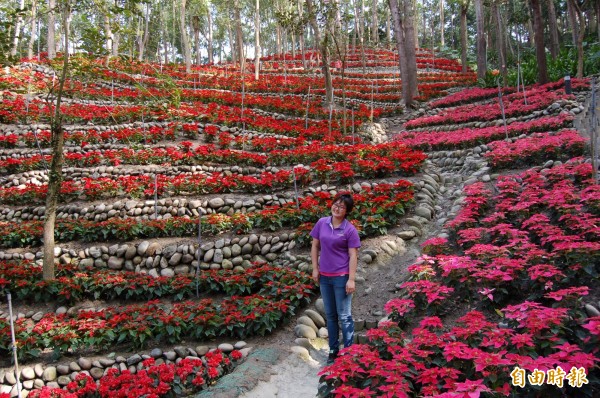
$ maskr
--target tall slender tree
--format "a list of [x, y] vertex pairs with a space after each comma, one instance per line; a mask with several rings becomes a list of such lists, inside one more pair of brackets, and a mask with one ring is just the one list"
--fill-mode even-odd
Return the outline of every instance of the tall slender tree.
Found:
[[388, 0], [394, 25], [395, 36], [399, 55], [400, 71], [402, 83], [402, 101], [406, 107], [411, 107], [414, 101], [414, 97], [418, 94], [417, 81], [417, 72], [414, 33], [414, 12], [412, 0]]
[[19, 0], [19, 7], [15, 15], [16, 20], [14, 25], [13, 34], [13, 45], [11, 49], [11, 56], [16, 56], [20, 41], [22, 25], [23, 25], [23, 16], [25, 12], [25, 0]]
[[477, 75], [478, 79], [484, 79], [487, 71], [486, 53], [486, 49], [485, 28], [484, 19], [483, 0], [474, 0], [476, 19], [476, 32], [477, 56], [476, 54], [477, 62]]
[[30, 36], [28, 44], [28, 58], [33, 58], [34, 48], [33, 49], [36, 39], [39, 40], [39, 37], [37, 37], [36, 28], [37, 30], [37, 0], [32, 0], [31, 4], [30, 21]]
[[558, 31], [556, 11], [555, 9], [554, 0], [546, 0], [547, 6], [548, 29], [550, 38], [549, 47], [550, 52], [553, 59], [557, 58], [559, 51], [559, 35]]
[[441, 47], [445, 47], [445, 4], [444, 0], [440, 0], [439, 3], [440, 29], [440, 45]]
[[584, 60], [584, 50], [583, 45], [587, 21], [583, 11], [587, 5], [587, 0], [582, 1], [574, 0], [567, 0], [571, 23], [575, 44], [577, 51], [577, 78], [583, 78]]
[[49, 59], [54, 59], [56, 56], [55, 30], [55, 24], [56, 0], [48, 0], [47, 27], [47, 50]]
[[69, 63], [70, 57], [68, 49], [69, 47], [71, 16], [72, 18], [70, 0], [58, 0], [61, 14], [64, 45], [62, 73], [58, 81], [58, 86], [53, 88], [55, 96], [55, 101], [53, 105], [53, 114], [51, 118], [51, 142], [52, 158], [48, 174], [48, 185], [46, 197], [46, 201], [43, 236], [44, 245], [43, 250], [43, 280], [51, 280], [55, 278], [54, 252], [55, 244], [54, 232], [55, 232], [56, 213], [58, 202], [58, 197], [63, 177], [63, 171], [64, 155], [63, 151], [64, 145], [64, 131], [62, 121], [61, 104], [64, 87], [69, 71]]
[[547, 66], [544, 39], [544, 30], [541, 5], [541, 0], [530, 0], [530, 5], [533, 18], [533, 24], [535, 43], [535, 48], [538, 71], [537, 81], [541, 84], [544, 84], [548, 82]]
[[186, 12], [187, 0], [180, 0], [179, 28], [180, 28], [181, 39], [184, 55], [184, 60], [186, 68], [186, 73], [191, 73], [191, 53], [189, 37], [187, 31], [186, 16]]
[[467, 41], [468, 37], [467, 32], [467, 15], [470, 3], [470, 0], [459, 0], [460, 10], [460, 33], [461, 53], [461, 57], [462, 73], [467, 73]]
[[379, 41], [379, 37], [378, 8], [378, 0], [373, 0], [372, 3], [372, 32], [373, 43], [378, 46]]
[[255, 9], [255, 65], [254, 63], [255, 71], [255, 80], [259, 81], [260, 65], [261, 50], [260, 41], [260, 0], [256, 0]]

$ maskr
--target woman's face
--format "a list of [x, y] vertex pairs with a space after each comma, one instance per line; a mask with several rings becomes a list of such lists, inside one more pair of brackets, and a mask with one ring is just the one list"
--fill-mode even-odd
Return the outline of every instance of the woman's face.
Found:
[[339, 199], [339, 200], [333, 203], [331, 208], [333, 216], [337, 217], [338, 218], [345, 218], [347, 211], [346, 205], [345, 204], [343, 200]]

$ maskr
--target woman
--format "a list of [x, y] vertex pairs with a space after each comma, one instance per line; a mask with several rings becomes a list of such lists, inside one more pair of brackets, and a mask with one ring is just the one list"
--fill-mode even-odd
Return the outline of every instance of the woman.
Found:
[[358, 249], [361, 245], [358, 231], [345, 217], [352, 211], [354, 204], [351, 194], [339, 194], [334, 197], [331, 209], [331, 216], [320, 218], [309, 235], [313, 238], [311, 252], [313, 272], [312, 276], [315, 283], [319, 283], [326, 314], [329, 339], [329, 350], [328, 364], [332, 364], [338, 354], [339, 348], [339, 320], [341, 327], [344, 347], [348, 347], [353, 343], [354, 331], [354, 323], [351, 312], [351, 305], [352, 295], [355, 290], [355, 280], [357, 265]]

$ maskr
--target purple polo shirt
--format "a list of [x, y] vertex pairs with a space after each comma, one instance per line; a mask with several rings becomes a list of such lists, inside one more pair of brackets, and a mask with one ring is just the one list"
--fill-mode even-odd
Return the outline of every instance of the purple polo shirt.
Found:
[[358, 232], [354, 226], [346, 219], [335, 229], [331, 222], [332, 216], [320, 218], [311, 231], [310, 236], [320, 241], [320, 250], [319, 270], [321, 273], [331, 275], [341, 275], [349, 273], [349, 261], [350, 257], [348, 251], [349, 248], [359, 248], [361, 244]]

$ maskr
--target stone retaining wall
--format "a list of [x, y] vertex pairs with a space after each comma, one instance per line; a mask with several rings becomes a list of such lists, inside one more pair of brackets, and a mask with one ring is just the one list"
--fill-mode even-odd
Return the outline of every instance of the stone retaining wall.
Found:
[[[175, 275], [194, 273], [200, 259], [199, 267], [203, 270], [214, 269], [238, 269], [241, 273], [245, 269], [251, 267], [253, 262], [262, 263], [276, 260], [282, 253], [293, 249], [296, 245], [294, 238], [296, 233], [276, 235], [259, 235], [253, 234], [244, 237], [222, 238], [201, 244], [199, 253], [197, 243], [184, 243], [167, 245], [163, 247], [157, 242], [144, 241], [136, 244], [116, 244], [109, 246], [93, 246], [79, 250], [56, 247], [54, 253], [57, 261], [63, 264], [76, 263], [83, 267], [106, 268], [116, 270], [125, 270], [148, 274], [156, 277], [161, 276], [171, 277]], [[34, 253], [30, 252], [20, 253], [0, 252], [0, 259], [6, 260], [13, 259], [22, 259], [41, 262], [44, 253], [40, 251]]]
[[[22, 388], [22, 397], [26, 397], [31, 390], [47, 386], [51, 388], [63, 388], [81, 373], [89, 374], [94, 380], [98, 380], [107, 374], [109, 369], [118, 369], [122, 372], [127, 370], [133, 374], [143, 369], [142, 361], [154, 357], [156, 365], [175, 363], [185, 358], [192, 359], [202, 359], [208, 352], [218, 349], [225, 353], [229, 353], [235, 349], [240, 350], [245, 358], [250, 350], [245, 341], [239, 341], [234, 344], [224, 343], [220, 344], [216, 347], [201, 345], [194, 348], [182, 346], [175, 347], [171, 350], [163, 352], [163, 350], [156, 348], [147, 353], [137, 353], [127, 357], [122, 356], [110, 357], [105, 357], [94, 359], [83, 357], [73, 361], [56, 365], [44, 365], [40, 363], [21, 367], [19, 371], [19, 378]], [[11, 398], [18, 396], [17, 383], [14, 366], [10, 368], [0, 368], [0, 393], [8, 393]]]

